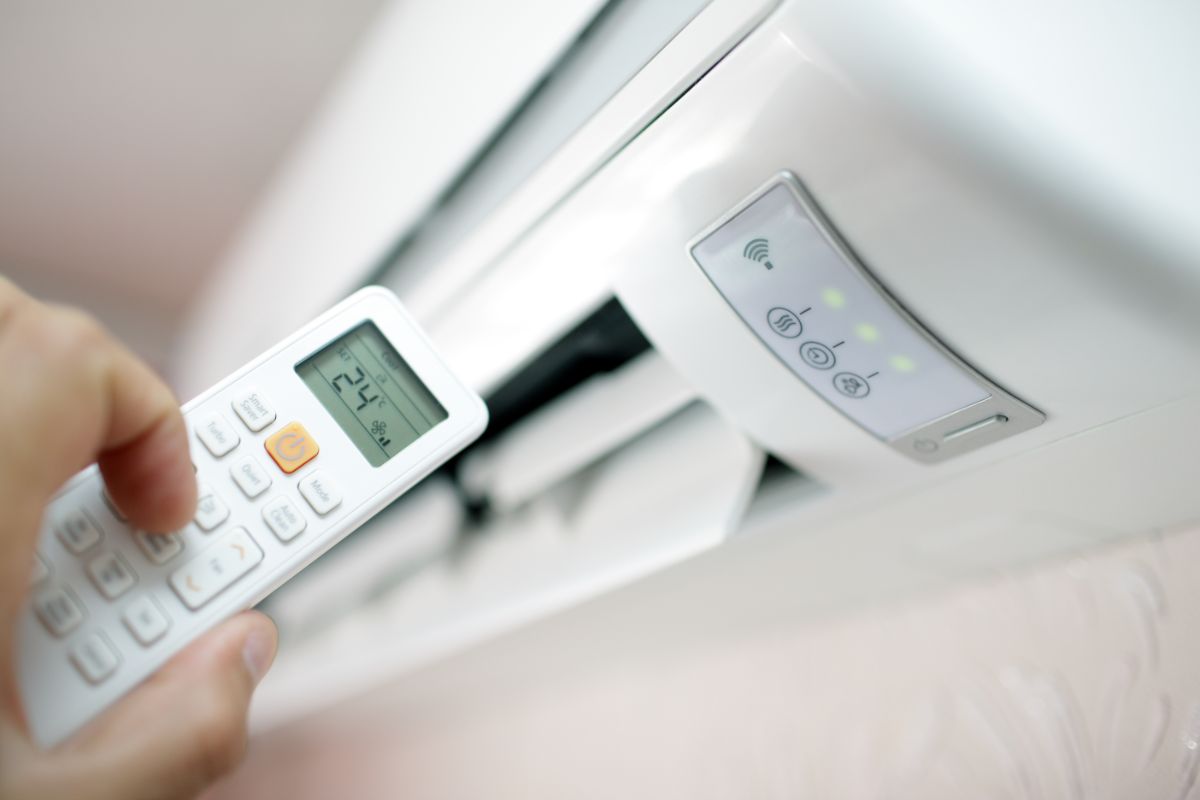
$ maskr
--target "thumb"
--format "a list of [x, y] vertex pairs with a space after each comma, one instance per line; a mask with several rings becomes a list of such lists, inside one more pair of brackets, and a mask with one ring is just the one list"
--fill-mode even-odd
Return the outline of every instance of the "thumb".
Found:
[[75, 786], [90, 786], [97, 796], [148, 800], [191, 797], [238, 765], [246, 747], [246, 718], [252, 692], [274, 658], [278, 638], [272, 621], [258, 612], [246, 612], [213, 629], [170, 661], [163, 669], [64, 746], [58, 774], [74, 773]]

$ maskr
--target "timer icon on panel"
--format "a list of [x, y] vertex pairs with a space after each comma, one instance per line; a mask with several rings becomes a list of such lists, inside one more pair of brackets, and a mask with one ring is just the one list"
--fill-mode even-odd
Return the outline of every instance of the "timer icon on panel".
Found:
[[801, 345], [799, 352], [804, 362], [814, 369], [823, 370], [831, 369], [836, 363], [836, 357], [831, 348], [821, 343], [809, 341]]

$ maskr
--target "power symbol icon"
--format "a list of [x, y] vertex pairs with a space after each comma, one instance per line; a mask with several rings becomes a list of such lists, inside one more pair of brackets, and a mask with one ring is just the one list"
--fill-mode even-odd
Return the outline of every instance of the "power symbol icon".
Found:
[[279, 456], [285, 460], [290, 461], [295, 461], [304, 458], [307, 452], [306, 443], [307, 441], [305, 437], [295, 432], [289, 432], [281, 436], [276, 445], [276, 451]]
[[304, 427], [297, 422], [292, 422], [268, 438], [265, 444], [265, 448], [280, 469], [286, 473], [294, 472], [317, 455], [319, 448], [316, 442]]

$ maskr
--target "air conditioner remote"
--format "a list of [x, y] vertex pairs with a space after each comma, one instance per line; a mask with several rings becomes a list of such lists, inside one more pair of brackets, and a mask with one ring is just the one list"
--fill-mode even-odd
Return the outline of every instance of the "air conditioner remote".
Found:
[[167, 535], [151, 535], [131, 529], [104, 492], [98, 469], [93, 465], [70, 480], [45, 510], [29, 601], [18, 622], [18, 670], [20, 688], [32, 734], [43, 747], [55, 745], [154, 672], [173, 654], [225, 618], [252, 606], [479, 436], [486, 424], [487, 412], [482, 400], [455, 377], [391, 292], [373, 286], [357, 293], [183, 407], [200, 493], [195, 520], [183, 529]]

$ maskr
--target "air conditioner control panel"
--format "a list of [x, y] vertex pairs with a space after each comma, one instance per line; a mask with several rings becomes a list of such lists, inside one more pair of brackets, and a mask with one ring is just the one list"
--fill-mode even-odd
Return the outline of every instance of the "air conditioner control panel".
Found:
[[794, 175], [782, 172], [688, 245], [693, 258], [740, 318], [789, 370], [838, 410], [877, 437], [917, 460], [934, 463], [1038, 425], [1045, 416], [987, 380], [938, 341], [895, 301], [859, 261]]

